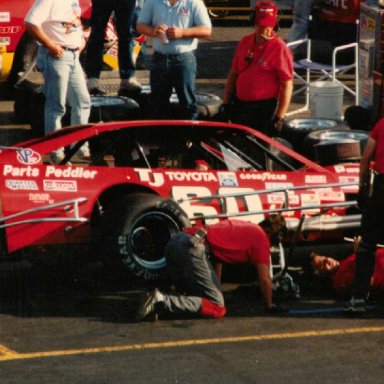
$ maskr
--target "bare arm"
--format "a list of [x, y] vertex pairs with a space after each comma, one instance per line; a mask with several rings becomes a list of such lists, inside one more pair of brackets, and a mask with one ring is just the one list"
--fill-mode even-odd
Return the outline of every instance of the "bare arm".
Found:
[[61, 46], [55, 43], [46, 35], [41, 27], [27, 22], [25, 23], [27, 32], [33, 37], [41, 44], [48, 49], [51, 55], [56, 58], [60, 58], [63, 54], [64, 50]]
[[293, 87], [293, 83], [292, 79], [287, 81], [282, 81], [281, 84], [281, 90], [279, 98], [278, 105], [276, 113], [276, 116], [283, 118], [284, 118], [288, 110], [291, 100]]
[[360, 186], [364, 186], [367, 182], [368, 178], [369, 167], [370, 163], [374, 156], [376, 147], [376, 142], [372, 138], [368, 138], [368, 140], [362, 155], [360, 162], [359, 180], [359, 184]]
[[226, 82], [225, 89], [224, 93], [223, 104], [229, 104], [233, 95], [235, 94], [237, 77], [238, 77], [238, 72], [232, 69], [231, 69], [227, 77]]

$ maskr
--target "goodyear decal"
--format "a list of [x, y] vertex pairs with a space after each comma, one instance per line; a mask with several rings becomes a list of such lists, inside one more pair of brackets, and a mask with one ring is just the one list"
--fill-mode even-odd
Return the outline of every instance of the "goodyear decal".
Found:
[[287, 180], [287, 175], [285, 174], [280, 174], [267, 172], [263, 172], [261, 173], [241, 173], [239, 177], [243, 180], [251, 180], [270, 181], [268, 180], [275, 181], [273, 180], [279, 181], [279, 180], [283, 181]]

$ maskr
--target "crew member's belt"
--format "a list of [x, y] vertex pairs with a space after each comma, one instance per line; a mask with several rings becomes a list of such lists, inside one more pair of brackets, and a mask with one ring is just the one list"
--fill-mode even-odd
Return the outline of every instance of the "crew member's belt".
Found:
[[80, 48], [73, 48], [62, 46], [61, 47], [62, 49], [66, 51], [75, 52], [79, 51]]
[[156, 56], [165, 58], [174, 59], [184, 55], [188, 55], [194, 52], [192, 51], [184, 52], [176, 54], [163, 54], [156, 51], [154, 53], [155, 57]]

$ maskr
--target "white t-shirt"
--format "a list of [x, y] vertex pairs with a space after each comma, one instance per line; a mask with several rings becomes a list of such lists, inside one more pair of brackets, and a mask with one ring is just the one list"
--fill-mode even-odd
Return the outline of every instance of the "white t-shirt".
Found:
[[27, 14], [25, 21], [34, 25], [41, 27], [46, 35], [54, 42], [59, 45], [72, 48], [79, 48], [82, 44], [82, 29], [80, 17], [81, 15], [81, 11], [78, 0], [35, 0], [34, 4]]

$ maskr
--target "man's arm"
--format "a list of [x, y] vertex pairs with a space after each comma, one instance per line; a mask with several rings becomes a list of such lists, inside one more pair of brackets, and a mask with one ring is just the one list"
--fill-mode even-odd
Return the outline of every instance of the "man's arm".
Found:
[[206, 38], [211, 36], [211, 32], [212, 32], [211, 28], [204, 25], [198, 25], [200, 26], [196, 26], [189, 28], [168, 27], [167, 32], [167, 37], [170, 39], [193, 38]]
[[235, 94], [237, 77], [238, 77], [238, 72], [233, 69], [231, 69], [227, 77], [226, 82], [223, 100], [223, 104], [230, 104], [232, 96]]
[[281, 88], [280, 96], [279, 97], [276, 115], [278, 117], [284, 118], [288, 110], [291, 100], [293, 88], [293, 82], [292, 80], [288, 80], [286, 81], [282, 81], [280, 82]]

